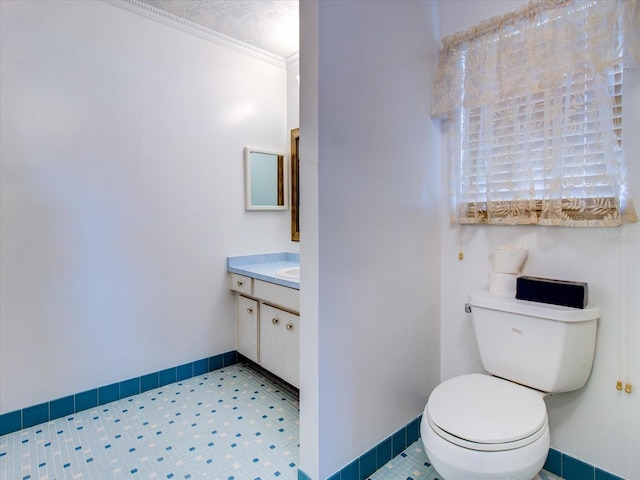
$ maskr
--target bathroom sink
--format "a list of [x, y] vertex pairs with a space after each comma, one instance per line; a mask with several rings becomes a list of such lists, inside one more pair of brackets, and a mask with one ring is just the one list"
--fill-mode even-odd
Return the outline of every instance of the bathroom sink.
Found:
[[275, 272], [277, 276], [284, 279], [295, 280], [300, 280], [300, 266], [295, 267], [291, 267], [283, 268]]

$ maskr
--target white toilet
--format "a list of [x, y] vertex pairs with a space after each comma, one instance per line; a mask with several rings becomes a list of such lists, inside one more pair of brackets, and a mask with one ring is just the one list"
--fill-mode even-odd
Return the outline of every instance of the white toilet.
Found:
[[597, 323], [600, 309], [593, 307], [580, 309], [526, 301], [493, 295], [484, 291], [470, 294], [470, 305], [476, 337], [483, 366], [490, 375], [473, 373], [452, 378], [435, 387], [429, 398], [421, 421], [421, 436], [428, 458], [443, 480], [532, 480], [544, 466], [550, 445], [549, 428], [544, 395], [578, 390], [585, 384], [590, 373], [594, 355]]

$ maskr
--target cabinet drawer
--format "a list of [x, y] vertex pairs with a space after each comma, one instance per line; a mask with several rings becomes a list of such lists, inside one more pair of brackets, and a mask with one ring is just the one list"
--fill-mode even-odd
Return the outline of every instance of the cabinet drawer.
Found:
[[253, 291], [253, 278], [233, 273], [231, 275], [231, 290], [248, 295], [252, 295]]
[[254, 297], [260, 298], [264, 302], [282, 307], [295, 312], [300, 312], [299, 290], [259, 280], [255, 280], [254, 285]]

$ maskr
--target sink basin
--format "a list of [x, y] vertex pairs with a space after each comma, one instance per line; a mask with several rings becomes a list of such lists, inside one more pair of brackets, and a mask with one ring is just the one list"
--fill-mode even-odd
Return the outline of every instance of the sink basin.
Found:
[[300, 266], [294, 267], [289, 267], [281, 269], [276, 272], [276, 276], [284, 279], [295, 280], [300, 280]]

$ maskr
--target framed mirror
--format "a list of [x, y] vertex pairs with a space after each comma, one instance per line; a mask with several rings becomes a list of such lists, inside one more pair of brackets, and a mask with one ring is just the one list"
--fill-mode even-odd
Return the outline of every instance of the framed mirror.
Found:
[[286, 155], [281, 153], [245, 147], [245, 210], [284, 210], [288, 208], [288, 190], [286, 160]]
[[299, 214], [299, 132], [299, 128], [291, 130], [291, 203], [291, 241], [300, 241]]

